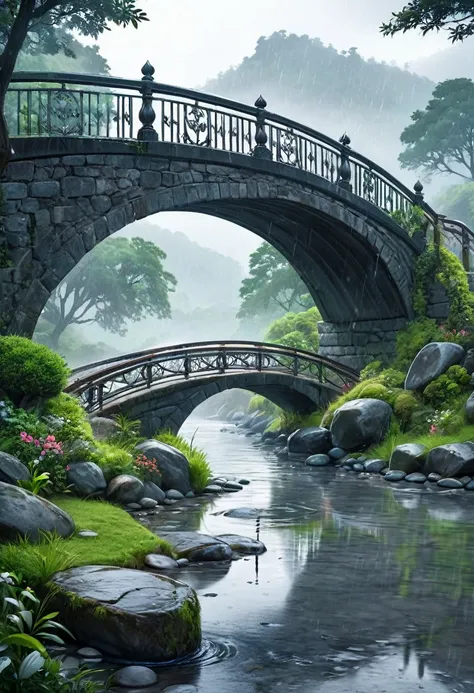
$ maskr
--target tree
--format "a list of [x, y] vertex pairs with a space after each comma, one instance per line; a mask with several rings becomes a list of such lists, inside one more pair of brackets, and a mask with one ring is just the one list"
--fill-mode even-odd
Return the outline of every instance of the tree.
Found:
[[162, 262], [166, 257], [165, 253], [153, 243], [139, 238], [116, 238], [103, 242], [79, 263], [53, 293], [44, 310], [42, 317], [54, 326], [48, 338], [49, 346], [57, 349], [60, 336], [69, 325], [81, 325], [95, 322], [108, 331], [121, 335], [127, 332], [126, 320], [137, 322], [146, 317], [170, 318], [171, 314], [168, 293], [174, 290], [176, 280], [173, 275], [164, 270]]
[[449, 32], [449, 36], [452, 42], [462, 41], [474, 33], [474, 0], [412, 0], [398, 12], [393, 13], [390, 22], [381, 24], [381, 32], [386, 36], [392, 36], [400, 31], [405, 32], [412, 29], [421, 29], [423, 36], [434, 30], [445, 30]]
[[68, 32], [78, 33], [96, 39], [108, 28], [108, 23], [124, 26], [130, 25], [137, 27], [139, 23], [148, 19], [145, 13], [136, 6], [136, 0], [4, 0], [0, 5], [0, 43], [3, 49], [0, 58], [0, 175], [10, 156], [9, 138], [3, 113], [6, 94], [21, 49], [28, 53], [39, 54], [56, 54], [62, 52], [71, 55], [68, 39]]
[[304, 309], [313, 304], [306, 287], [296, 272], [280, 253], [268, 243], [264, 242], [250, 255], [249, 268], [250, 276], [242, 281], [239, 293], [242, 301], [237, 317], [246, 318], [261, 314], [277, 306], [286, 312], [296, 308]]
[[265, 335], [265, 341], [280, 344], [289, 347], [307, 350], [317, 352], [319, 344], [319, 337], [317, 323], [322, 319], [317, 307], [313, 307], [308, 310], [298, 313], [289, 313], [273, 322], [268, 329]]
[[425, 110], [416, 110], [411, 117], [412, 123], [402, 132], [401, 139], [406, 148], [399, 157], [402, 167], [412, 169], [422, 169], [429, 174], [437, 172], [457, 175], [463, 179], [474, 180], [474, 83], [468, 78], [460, 78], [445, 81], [437, 85]]

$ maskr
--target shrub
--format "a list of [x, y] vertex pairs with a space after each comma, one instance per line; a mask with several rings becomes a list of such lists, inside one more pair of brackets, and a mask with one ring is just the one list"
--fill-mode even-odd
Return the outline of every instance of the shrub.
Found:
[[461, 395], [466, 386], [470, 381], [470, 377], [466, 370], [459, 366], [451, 366], [445, 374], [441, 375], [426, 386], [423, 392], [423, 397], [424, 401], [435, 406], [451, 403]]
[[162, 431], [155, 434], [154, 438], [177, 449], [184, 454], [189, 463], [191, 485], [194, 491], [199, 492], [203, 490], [207, 485], [212, 475], [212, 471], [208, 462], [206, 454], [202, 450], [198, 449], [193, 446], [193, 440], [189, 444], [182, 436], [173, 434], [171, 431]]
[[45, 409], [45, 420], [51, 419], [51, 422], [55, 428], [57, 436], [65, 443], [73, 442], [79, 440], [93, 441], [93, 433], [89, 422], [87, 413], [80, 403], [78, 399], [65, 393], [61, 393], [55, 397], [48, 400]]
[[95, 450], [91, 455], [91, 460], [100, 466], [107, 482], [119, 475], [124, 474], [135, 475], [135, 470], [133, 466], [133, 456], [127, 451], [117, 446], [110, 443], [96, 441], [95, 446]]
[[278, 419], [278, 425], [274, 427], [270, 426], [267, 430], [283, 430], [287, 432], [291, 432], [301, 428], [316, 426], [320, 426], [323, 415], [323, 411], [317, 411], [310, 414], [303, 414], [295, 412], [283, 412]]
[[361, 370], [360, 375], [360, 380], [362, 381], [371, 379], [375, 377], [379, 374], [383, 367], [382, 362], [377, 360], [370, 363], [363, 369]]
[[420, 406], [419, 401], [413, 393], [408, 391], [396, 394], [393, 406], [394, 414], [404, 429], [408, 426], [411, 421], [413, 415]]
[[424, 317], [409, 323], [405, 329], [398, 331], [396, 339], [396, 345], [397, 357], [394, 364], [394, 367], [401, 370], [407, 370], [415, 357], [420, 350], [430, 342], [435, 342], [444, 341], [442, 332], [434, 320]]
[[248, 409], [248, 413], [252, 413], [258, 411], [268, 414], [270, 416], [277, 416], [282, 411], [279, 407], [265, 397], [260, 395], [253, 395], [249, 402]]
[[386, 402], [392, 405], [394, 398], [394, 393], [388, 388], [384, 385], [378, 382], [369, 381], [364, 387], [362, 387], [358, 395], [359, 398], [372, 399], [378, 399]]
[[67, 382], [69, 370], [64, 360], [57, 354], [45, 346], [34, 342], [26, 338], [14, 336], [0, 337], [0, 382], [2, 388], [14, 403], [18, 404], [24, 396], [48, 398], [57, 396], [64, 388]]

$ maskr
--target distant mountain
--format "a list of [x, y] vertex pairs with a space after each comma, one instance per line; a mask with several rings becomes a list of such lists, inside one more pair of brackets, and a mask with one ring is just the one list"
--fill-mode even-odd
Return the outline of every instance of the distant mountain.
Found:
[[423, 75], [436, 82], [459, 77], [466, 77], [474, 79], [474, 37], [462, 43], [458, 43], [454, 45], [450, 45], [444, 50], [438, 52], [428, 57], [418, 59], [410, 63], [409, 68], [421, 75]]

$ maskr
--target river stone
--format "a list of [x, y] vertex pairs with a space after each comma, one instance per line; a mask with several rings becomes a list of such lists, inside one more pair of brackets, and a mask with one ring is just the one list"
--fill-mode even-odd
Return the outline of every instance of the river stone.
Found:
[[336, 410], [331, 425], [331, 434], [334, 445], [349, 451], [361, 450], [379, 442], [383, 439], [389, 428], [392, 414], [392, 409], [387, 403], [381, 400], [367, 398], [349, 401]]
[[166, 492], [166, 497], [173, 500], [181, 500], [184, 498], [184, 494], [179, 491], [175, 489], [171, 489]]
[[74, 463], [70, 463], [67, 473], [67, 481], [68, 485], [73, 485], [77, 493], [81, 496], [88, 496], [104, 490], [107, 486], [102, 470], [98, 465], [92, 462], [78, 462]]
[[356, 462], [352, 465], [352, 469], [357, 472], [361, 472], [365, 471], [365, 467], [363, 463], [357, 462]]
[[287, 459], [289, 454], [288, 447], [284, 447], [276, 453], [276, 457], [280, 459]]
[[31, 476], [28, 468], [15, 457], [14, 456], [4, 452], [0, 452], [0, 481], [9, 484], [16, 485], [18, 481], [28, 481]]
[[225, 534], [215, 537], [226, 544], [228, 544], [233, 551], [243, 554], [252, 555], [258, 555], [264, 553], [266, 549], [265, 545], [261, 542], [255, 539], [233, 534]]
[[138, 503], [140, 499], [144, 496], [144, 486], [141, 480], [131, 475], [119, 475], [111, 480], [106, 489], [106, 496], [107, 500], [125, 505], [133, 503]]
[[297, 430], [289, 436], [287, 443], [288, 454], [306, 454], [307, 456], [322, 453], [327, 453], [332, 447], [330, 433], [326, 428], [318, 427], [308, 427]]
[[139, 505], [144, 509], [151, 509], [155, 508], [158, 504], [156, 500], [149, 498], [144, 498], [140, 499]]
[[186, 566], [190, 563], [189, 559], [185, 558], [180, 558], [182, 559], [177, 559], [176, 563], [179, 568]]
[[423, 474], [419, 472], [415, 472], [410, 474], [409, 474], [405, 477], [405, 481], [409, 482], [420, 483], [424, 483], [427, 479], [427, 477]]
[[401, 481], [402, 480], [406, 477], [406, 473], [404, 471], [398, 470], [390, 470], [390, 471], [386, 473], [384, 478], [388, 481], [395, 482]]
[[133, 511], [138, 511], [142, 509], [142, 506], [139, 504], [141, 503], [130, 503], [126, 505], [126, 508]]
[[154, 440], [147, 440], [137, 446], [137, 449], [149, 459], [155, 459], [160, 470], [162, 479], [161, 484], [164, 491], [174, 489], [180, 492], [184, 495], [192, 490], [189, 475], [189, 464], [187, 459], [180, 451], [173, 447], [164, 443]]
[[221, 492], [222, 490], [221, 486], [217, 484], [210, 484], [203, 489], [203, 493], [206, 494], [213, 494]]
[[406, 472], [408, 474], [419, 471], [423, 466], [427, 448], [421, 444], [413, 444], [409, 443], [400, 445], [394, 448], [390, 460], [390, 468], [394, 470], [398, 470]]
[[95, 649], [90, 647], [84, 647], [77, 650], [76, 654], [81, 658], [86, 659], [98, 661], [102, 660], [102, 653]]
[[165, 492], [158, 486], [154, 482], [146, 481], [143, 484], [144, 488], [143, 493], [143, 497], [155, 500], [158, 503], [163, 503], [166, 496]]
[[147, 667], [134, 665], [125, 667], [116, 672], [113, 677], [113, 682], [120, 687], [125, 688], [144, 688], [152, 686], [158, 682], [158, 677], [154, 671]]
[[176, 561], [172, 558], [159, 554], [148, 554], [145, 558], [145, 564], [149, 567], [156, 570], [162, 570], [175, 569], [179, 567]]
[[471, 480], [465, 487], [465, 489], [470, 491], [474, 491], [474, 480]]
[[442, 477], [441, 475], [433, 472], [429, 474], [427, 478], [428, 482], [435, 483], [439, 481]]
[[78, 532], [77, 536], [81, 537], [82, 538], [94, 538], [98, 536], [99, 536], [98, 533], [91, 530], [82, 530]]
[[167, 533], [160, 532], [160, 537], [170, 543], [179, 558], [187, 558], [191, 561], [197, 562], [202, 561], [217, 561], [230, 560], [232, 557], [232, 549], [225, 543], [216, 538], [198, 532], [186, 531], [174, 531]]
[[[52, 597], [51, 609], [61, 613], [61, 623], [65, 624], [80, 643], [85, 643], [112, 657], [139, 662], [160, 662], [172, 660], [192, 653], [200, 646], [201, 632], [198, 600], [195, 591], [187, 585], [167, 577], [146, 572], [112, 566], [83, 566], [54, 574], [50, 582], [60, 588]], [[79, 609], [71, 600], [71, 595], [85, 600]], [[105, 608], [105, 613], [96, 614], [97, 607]]]
[[0, 541], [16, 541], [19, 536], [33, 542], [39, 541], [43, 532], [55, 533], [64, 538], [71, 536], [75, 530], [74, 520], [64, 511], [52, 503], [24, 489], [5, 483], [0, 481]]
[[327, 454], [328, 454], [331, 459], [335, 460], [339, 460], [345, 457], [347, 454], [343, 449], [335, 447], [335, 448], [330, 449]]
[[434, 471], [444, 477], [458, 477], [474, 474], [474, 443], [468, 442], [464, 443], [456, 443], [444, 445], [434, 448], [429, 452], [424, 470], [425, 474], [429, 474]]
[[471, 477], [469, 476], [464, 476], [459, 479], [463, 485], [464, 486], [465, 486], [471, 481]]
[[329, 465], [331, 461], [329, 456], [325, 454], [316, 454], [310, 456], [305, 460], [305, 464], [309, 466], [320, 467]]
[[245, 486], [250, 484], [250, 481], [247, 479], [239, 479], [238, 483]]
[[176, 503], [178, 501], [169, 498], [165, 498], [165, 500], [163, 502], [164, 505], [172, 505]]
[[462, 365], [464, 369], [465, 368], [469, 375], [472, 375], [474, 372], [474, 349], [469, 349], [466, 354], [466, 356]]
[[464, 348], [457, 344], [449, 342], [431, 342], [421, 349], [415, 357], [409, 369], [405, 382], [405, 389], [410, 390], [422, 389], [431, 382], [447, 371], [450, 366], [459, 364], [463, 361], [465, 354]]
[[465, 413], [468, 423], [474, 423], [474, 391], [469, 397], [466, 403], [465, 408]]
[[105, 440], [117, 432], [119, 427], [116, 421], [112, 419], [104, 417], [98, 417], [94, 416], [89, 419], [90, 424], [92, 429], [93, 435], [95, 439], [101, 441]]
[[379, 473], [385, 468], [386, 464], [384, 460], [373, 459], [375, 460], [369, 460], [366, 462], [364, 464], [365, 471], [372, 473]]
[[228, 490], [237, 491], [244, 489], [242, 485], [236, 482], [232, 481], [227, 481], [223, 486], [224, 490]]
[[437, 486], [452, 489], [464, 488], [462, 483], [459, 479], [451, 478], [442, 478], [437, 482]]
[[262, 515], [262, 511], [258, 509], [254, 508], [247, 508], [236, 508], [225, 512], [224, 516], [233, 518], [246, 519], [254, 519], [259, 517]]

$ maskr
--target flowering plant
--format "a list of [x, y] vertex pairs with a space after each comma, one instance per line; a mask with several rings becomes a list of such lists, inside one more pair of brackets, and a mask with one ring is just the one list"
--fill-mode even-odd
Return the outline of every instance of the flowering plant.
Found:
[[36, 438], [23, 430], [19, 435], [23, 450], [21, 456], [22, 461], [25, 461], [29, 468], [32, 475], [31, 483], [34, 488], [26, 487], [35, 493], [44, 492], [63, 492], [66, 488], [66, 473], [68, 469], [62, 458], [64, 454], [62, 447], [62, 443], [56, 440], [55, 436], [50, 434], [43, 437]]
[[139, 454], [135, 459], [133, 463], [133, 468], [136, 475], [145, 481], [150, 481], [159, 484], [161, 480], [161, 474], [155, 458], [149, 459], [143, 454]]
[[427, 418], [427, 421], [430, 426], [428, 431], [432, 435], [448, 433], [451, 425], [456, 422], [454, 420], [457, 415], [454, 409], [445, 409], [443, 410], [436, 410], [431, 416]]

